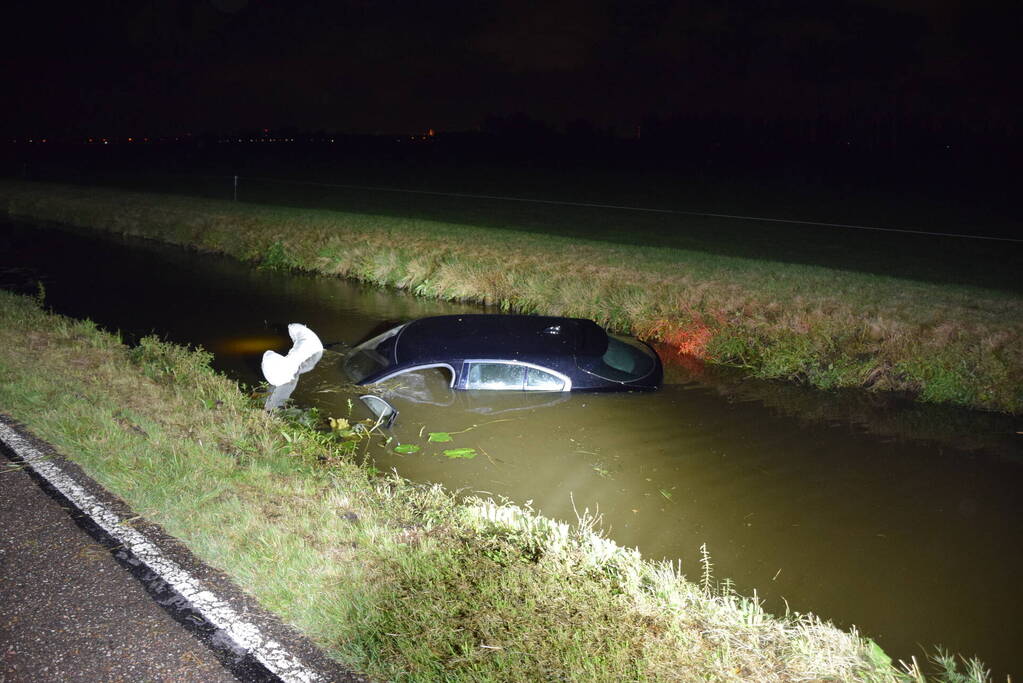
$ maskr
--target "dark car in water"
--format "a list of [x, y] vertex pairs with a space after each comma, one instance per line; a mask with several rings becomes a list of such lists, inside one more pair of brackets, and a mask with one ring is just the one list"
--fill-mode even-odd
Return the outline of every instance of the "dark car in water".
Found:
[[467, 314], [422, 318], [397, 326], [353, 348], [344, 359], [345, 373], [358, 385], [375, 384], [409, 372], [431, 368], [442, 368], [450, 373], [450, 387], [460, 390], [571, 391], [619, 391], [656, 389], [661, 383], [664, 373], [659, 357], [649, 345], [631, 338], [609, 334], [594, 322], [583, 319], [544, 316]]

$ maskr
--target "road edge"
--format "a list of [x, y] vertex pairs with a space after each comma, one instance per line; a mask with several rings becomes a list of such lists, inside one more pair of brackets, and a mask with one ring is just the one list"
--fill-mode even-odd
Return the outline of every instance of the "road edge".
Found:
[[158, 604], [206, 646], [232, 674], [243, 681], [283, 683], [321, 683], [325, 681], [365, 681], [369, 680], [342, 668], [306, 638], [257, 605], [254, 600], [232, 584], [228, 577], [200, 560], [158, 526], [147, 521], [60, 454], [51, 445], [39, 439], [7, 415], [0, 413], [0, 451], [12, 462], [23, 467], [37, 485], [58, 502], [82, 529], [108, 550]]

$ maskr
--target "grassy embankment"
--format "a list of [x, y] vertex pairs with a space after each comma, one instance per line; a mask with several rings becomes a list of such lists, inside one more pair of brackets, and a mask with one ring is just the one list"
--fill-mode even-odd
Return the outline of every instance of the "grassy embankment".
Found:
[[296, 268], [408, 289], [425, 296], [494, 303], [511, 310], [588, 317], [613, 328], [664, 341], [685, 352], [713, 362], [742, 366], [755, 376], [799, 381], [823, 388], [850, 387], [911, 391], [921, 400], [1018, 413], [1023, 410], [1023, 301], [1017, 295], [972, 287], [951, 286], [790, 263], [723, 256], [693, 250], [632, 246], [406, 218], [248, 204], [91, 188], [4, 182], [0, 184], [0, 204], [11, 217], [56, 222], [150, 238], [229, 255], [275, 267]]
[[[308, 634], [341, 661], [379, 678], [430, 680], [866, 680], [924, 680], [918, 669], [898, 670], [874, 644], [805, 615], [776, 618], [727, 588], [714, 588], [708, 560], [699, 584], [688, 582], [672, 565], [648, 562], [592, 532], [592, 518], [570, 527], [506, 504], [478, 499], [459, 501], [442, 489], [375, 474], [337, 435], [264, 413], [232, 382], [209, 369], [209, 355], [148, 338], [132, 349], [90, 323], [46, 313], [35, 300], [0, 291], [0, 409], [22, 422], [142, 514], [188, 545], [200, 558], [224, 570], [261, 603]], [[956, 678], [948, 657], [941, 680], [984, 680], [982, 665], [971, 661], [966, 678]], [[354, 442], [359, 452], [381, 438]]]

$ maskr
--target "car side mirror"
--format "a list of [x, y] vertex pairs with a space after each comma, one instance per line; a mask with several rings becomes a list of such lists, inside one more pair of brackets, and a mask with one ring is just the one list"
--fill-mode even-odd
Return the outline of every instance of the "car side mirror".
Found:
[[375, 395], [369, 394], [358, 397], [366, 405], [373, 414], [378, 422], [383, 428], [388, 429], [392, 426], [399, 414], [387, 401]]

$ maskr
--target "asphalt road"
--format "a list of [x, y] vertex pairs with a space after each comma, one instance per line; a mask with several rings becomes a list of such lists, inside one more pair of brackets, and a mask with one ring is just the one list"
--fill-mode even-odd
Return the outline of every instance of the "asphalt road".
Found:
[[0, 456], [0, 674], [0, 683], [19, 681], [141, 681], [237, 681], [212, 652], [153, 601], [137, 581], [109, 553], [74, 523], [70, 515], [22, 470], [12, 470], [10, 461]]

